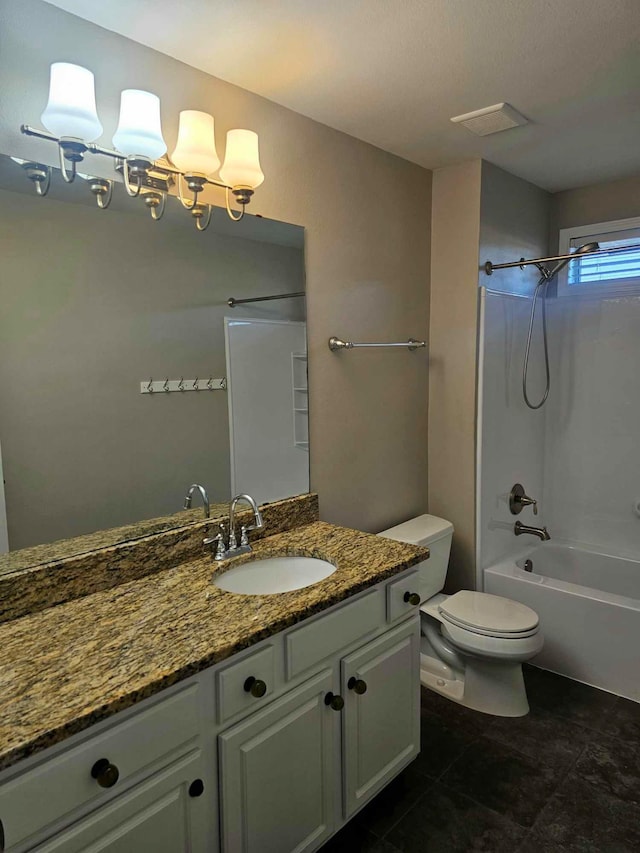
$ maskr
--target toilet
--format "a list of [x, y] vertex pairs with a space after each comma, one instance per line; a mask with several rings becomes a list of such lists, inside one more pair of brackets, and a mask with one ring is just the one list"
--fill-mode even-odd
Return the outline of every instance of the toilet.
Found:
[[485, 593], [466, 590], [450, 595], [443, 594], [454, 527], [449, 521], [430, 515], [422, 515], [379, 533], [383, 537], [430, 548], [430, 558], [418, 565], [421, 620], [421, 681], [424, 686], [464, 706], [496, 716], [516, 717], [528, 714], [529, 708], [522, 672], [522, 663], [535, 656], [544, 646], [538, 616], [531, 608], [509, 599]]

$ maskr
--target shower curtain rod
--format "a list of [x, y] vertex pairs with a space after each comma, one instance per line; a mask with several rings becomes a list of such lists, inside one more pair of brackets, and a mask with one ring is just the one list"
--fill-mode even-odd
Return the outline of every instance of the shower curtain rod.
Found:
[[230, 298], [226, 301], [230, 308], [241, 304], [284, 299], [302, 297], [306, 296], [303, 290], [302, 292], [293, 292], [276, 295], [260, 297], [241, 299]]
[[615, 247], [582, 252], [578, 255], [575, 253], [565, 254], [542, 258], [530, 259], [526, 259], [522, 258], [518, 261], [506, 263], [494, 264], [490, 261], [486, 261], [484, 268], [485, 274], [491, 276], [494, 270], [517, 267], [523, 268], [528, 265], [534, 265], [539, 266], [551, 262], [585, 257], [595, 255], [606, 255], [625, 251], [640, 250], [640, 243], [638, 245]]

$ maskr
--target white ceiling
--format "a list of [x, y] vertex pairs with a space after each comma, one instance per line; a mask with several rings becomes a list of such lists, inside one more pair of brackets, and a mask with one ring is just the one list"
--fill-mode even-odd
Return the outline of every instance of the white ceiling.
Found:
[[[47, 0], [54, 5], [430, 169], [480, 156], [547, 189], [557, 190], [640, 173], [640, 0], [268, 0]], [[529, 118], [531, 124], [481, 139], [449, 121], [450, 117], [505, 100]]]

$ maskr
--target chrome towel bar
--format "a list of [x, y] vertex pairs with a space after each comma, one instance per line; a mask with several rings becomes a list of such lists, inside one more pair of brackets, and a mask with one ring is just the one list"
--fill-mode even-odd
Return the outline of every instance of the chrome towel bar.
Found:
[[332, 335], [328, 342], [329, 349], [334, 352], [346, 349], [361, 348], [408, 348], [409, 352], [417, 349], [426, 347], [426, 342], [417, 340], [412, 338], [405, 342], [367, 342], [357, 343], [349, 341], [344, 341]]

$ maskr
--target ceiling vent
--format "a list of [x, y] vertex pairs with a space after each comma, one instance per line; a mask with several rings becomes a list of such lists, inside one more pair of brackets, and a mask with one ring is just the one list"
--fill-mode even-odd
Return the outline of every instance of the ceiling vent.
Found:
[[495, 105], [451, 118], [452, 122], [461, 124], [474, 134], [484, 136], [527, 124], [529, 120], [507, 103], [500, 103]]

